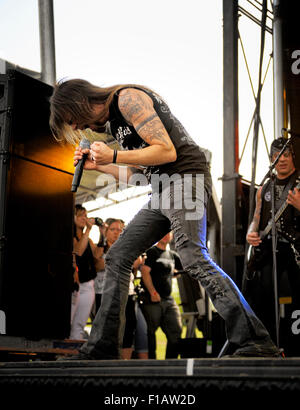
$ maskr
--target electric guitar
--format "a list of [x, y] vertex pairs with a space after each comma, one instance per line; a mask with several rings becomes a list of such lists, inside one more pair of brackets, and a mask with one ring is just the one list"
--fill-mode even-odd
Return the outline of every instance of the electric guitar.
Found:
[[[259, 270], [262, 265], [265, 256], [269, 251], [268, 247], [265, 246], [264, 241], [258, 246], [254, 247], [251, 245], [249, 249], [249, 253], [250, 257], [247, 264], [247, 270], [249, 274]], [[284, 225], [283, 217], [280, 221], [281, 227], [281, 233], [283, 237], [289, 241], [294, 252], [296, 262], [300, 268], [300, 233], [289, 227], [289, 228]], [[260, 231], [259, 235], [262, 241], [264, 240], [269, 233], [272, 229], [273, 222], [271, 217], [264, 230]], [[279, 220], [289, 204], [285, 201], [276, 213], [274, 219], [275, 223]], [[300, 182], [292, 189], [300, 189]]]
[[[260, 232], [259, 237], [260, 235], [261, 240], [263, 240], [268, 234], [272, 229], [272, 218], [270, 218], [264, 230]], [[288, 206], [289, 204], [285, 201], [276, 213], [274, 218], [275, 222], [276, 223], [279, 219]], [[289, 236], [291, 240], [296, 240], [296, 238], [291, 235], [287, 234], [288, 238]], [[295, 187], [296, 189], [300, 189], [300, 181]], [[281, 228], [284, 228], [283, 221], [282, 219]], [[287, 232], [286, 230], [282, 229], [285, 232]]]

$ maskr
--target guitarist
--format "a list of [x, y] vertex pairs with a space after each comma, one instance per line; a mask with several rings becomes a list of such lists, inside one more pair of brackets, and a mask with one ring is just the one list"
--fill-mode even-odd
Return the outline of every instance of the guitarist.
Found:
[[[295, 185], [299, 186], [299, 171], [295, 168], [293, 148], [287, 148], [281, 155], [275, 167], [276, 174], [274, 191], [275, 195], [275, 214], [282, 206], [284, 210], [276, 223], [276, 244], [277, 266], [278, 292], [279, 297], [288, 296], [293, 306], [292, 310], [300, 309], [300, 269], [296, 262], [290, 238], [299, 236], [300, 226], [300, 194]], [[275, 341], [275, 322], [273, 272], [273, 261], [271, 231], [262, 239], [262, 234], [271, 218], [271, 184], [269, 180], [258, 190], [256, 198], [256, 206], [253, 219], [248, 229], [246, 240], [253, 248], [252, 256], [249, 262], [246, 282], [245, 296], [256, 313], [261, 319]], [[274, 162], [286, 142], [285, 138], [278, 138], [272, 142], [270, 152], [271, 161]]]

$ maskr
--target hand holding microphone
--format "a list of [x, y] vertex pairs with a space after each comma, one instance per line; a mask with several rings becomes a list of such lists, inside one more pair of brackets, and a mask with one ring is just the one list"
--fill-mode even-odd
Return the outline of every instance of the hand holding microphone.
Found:
[[74, 161], [75, 171], [71, 188], [71, 192], [76, 192], [81, 180], [83, 169], [93, 170], [97, 170], [97, 165], [106, 165], [116, 161], [117, 157], [117, 150], [113, 150], [108, 147], [105, 143], [101, 142], [94, 142], [91, 146], [89, 140], [85, 139], [82, 139], [79, 145], [76, 149], [74, 155]]
[[88, 157], [89, 147], [90, 149], [90, 144], [89, 140], [83, 138], [80, 142], [79, 148], [75, 151], [74, 160], [74, 162], [76, 162], [75, 166], [75, 170], [74, 174], [71, 188], [71, 192], [76, 192], [78, 187], [80, 184], [80, 182], [82, 175], [85, 163]]
[[99, 141], [95, 141], [91, 146], [91, 156], [94, 161], [97, 165], [105, 165], [113, 163], [115, 163], [117, 158], [117, 150], [113, 150], [107, 146], [104, 142]]

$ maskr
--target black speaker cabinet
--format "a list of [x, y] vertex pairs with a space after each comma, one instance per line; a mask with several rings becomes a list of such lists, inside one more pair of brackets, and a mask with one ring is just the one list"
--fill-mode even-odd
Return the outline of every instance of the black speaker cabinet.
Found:
[[27, 337], [32, 339], [68, 337], [70, 328], [70, 312], [73, 277], [72, 260], [73, 214], [74, 198], [70, 190], [73, 172], [71, 147], [61, 145], [54, 140], [49, 128], [49, 99], [53, 88], [16, 70], [11, 70], [0, 76], [0, 305], [1, 317], [5, 316], [7, 335]]

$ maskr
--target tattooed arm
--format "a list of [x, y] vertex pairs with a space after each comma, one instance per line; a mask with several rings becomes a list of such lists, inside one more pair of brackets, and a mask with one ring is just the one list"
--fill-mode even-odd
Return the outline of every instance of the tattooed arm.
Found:
[[262, 204], [261, 195], [262, 188], [259, 188], [259, 189], [256, 196], [256, 206], [252, 222], [249, 226], [247, 234], [246, 239], [249, 244], [253, 246], [258, 246], [261, 242], [261, 240], [258, 233], [260, 218], [261, 208]]
[[[133, 126], [139, 135], [149, 146], [138, 150], [118, 151], [117, 162], [129, 165], [140, 165], [144, 166], [153, 165], [157, 165], [175, 161], [177, 157], [176, 150], [163, 124], [155, 111], [151, 98], [144, 91], [128, 88], [121, 91], [119, 97], [119, 109], [123, 116], [129, 124]], [[91, 150], [92, 154], [97, 164], [107, 164], [112, 162], [113, 151], [102, 142], [92, 143]]]

